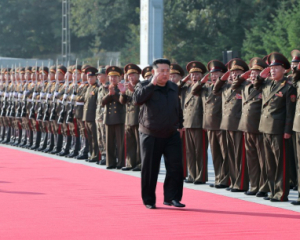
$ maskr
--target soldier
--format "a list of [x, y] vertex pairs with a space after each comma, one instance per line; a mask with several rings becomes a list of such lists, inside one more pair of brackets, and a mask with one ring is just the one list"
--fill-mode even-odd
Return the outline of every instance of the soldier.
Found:
[[78, 89], [76, 101], [75, 110], [75, 117], [77, 120], [77, 125], [80, 133], [81, 141], [81, 148], [79, 152], [79, 155], [75, 157], [78, 160], [86, 160], [88, 159], [89, 145], [88, 139], [86, 133], [85, 125], [82, 119], [83, 115], [84, 104], [85, 103], [77, 101], [79, 100], [85, 96], [87, 89], [89, 85], [87, 81], [87, 76], [85, 72], [86, 69], [90, 67], [89, 65], [85, 64], [84, 66], [83, 64], [81, 71], [82, 71], [81, 76], [81, 83]]
[[11, 68], [7, 68], [5, 71], [4, 75], [7, 86], [5, 96], [6, 94], [5, 100], [3, 104], [2, 111], [2, 115], [5, 123], [5, 127], [4, 140], [1, 142], [7, 144], [10, 140], [11, 134], [11, 122], [8, 116], [10, 103], [11, 97], [12, 96], [13, 84], [11, 81], [11, 77], [10, 74]]
[[44, 112], [43, 121], [46, 125], [47, 130], [48, 134], [47, 139], [47, 147], [43, 150], [41, 149], [42, 152], [48, 153], [52, 151], [54, 147], [54, 137], [57, 138], [56, 134], [55, 133], [54, 122], [50, 121], [49, 117], [50, 119], [52, 101], [54, 97], [54, 93], [56, 90], [56, 85], [58, 89], [58, 83], [56, 83], [56, 76], [55, 78], [56, 70], [56, 66], [51, 66], [49, 70], [49, 83], [47, 86], [45, 91], [47, 92], [45, 106]]
[[174, 82], [175, 84], [179, 84], [180, 80], [182, 79], [184, 75], [184, 71], [180, 65], [174, 63], [170, 65], [170, 81]]
[[266, 197], [269, 189], [266, 172], [265, 155], [263, 144], [263, 135], [258, 129], [261, 115], [262, 97], [261, 91], [255, 89], [253, 83], [262, 70], [268, 66], [261, 58], [256, 57], [251, 59], [249, 64], [250, 70], [242, 77], [246, 79], [250, 73], [250, 84], [246, 85], [241, 91], [242, 95], [242, 113], [238, 129], [239, 130], [244, 132], [246, 154], [246, 158], [248, 169], [250, 183], [250, 187], [249, 191], [245, 192], [246, 195], [255, 195], [258, 197]]
[[97, 78], [99, 81], [100, 85], [98, 93], [97, 105], [96, 114], [97, 135], [98, 139], [98, 143], [99, 151], [101, 154], [102, 160], [98, 163], [101, 165], [106, 165], [106, 136], [105, 125], [103, 121], [104, 113], [104, 108], [101, 103], [102, 103], [102, 101], [103, 97], [107, 95], [109, 91], [108, 88], [109, 86], [108, 77], [105, 72], [106, 72], [106, 68], [104, 66], [100, 66], [97, 73]]
[[[106, 74], [108, 75], [110, 84], [109, 89], [109, 93], [103, 97], [102, 102], [102, 106], [105, 107], [104, 114], [104, 123], [106, 126], [106, 148], [107, 154], [106, 163], [107, 169], [115, 169], [113, 168], [121, 169], [124, 165], [124, 136], [125, 110], [125, 106], [119, 102], [120, 95], [119, 92], [120, 92], [117, 86], [120, 81], [121, 75], [123, 74], [122, 69], [116, 66], [111, 66], [106, 69]], [[117, 157], [116, 154], [116, 147], [117, 149]]]
[[133, 170], [134, 171], [141, 171], [141, 160], [139, 138], [138, 124], [138, 119], [140, 107], [132, 102], [132, 98], [136, 85], [140, 82], [139, 77], [141, 73], [141, 69], [136, 65], [131, 63], [132, 64], [127, 64], [124, 68], [125, 73], [129, 81], [126, 83], [119, 83], [118, 87], [121, 93], [119, 99], [120, 103], [126, 105], [126, 118], [125, 122], [126, 152], [126, 162], [125, 167], [122, 168], [123, 171]]
[[[1, 65], [0, 80], [0, 110], [1, 108], [0, 112], [1, 112], [3, 104], [3, 101], [5, 93], [5, 86], [4, 71], [5, 71], [4, 68], [3, 69]], [[0, 142], [2, 142], [4, 138], [5, 128], [5, 126], [4, 121], [2, 116], [0, 116], [0, 123], [1, 127], [0, 136]]]
[[294, 205], [300, 205], [300, 126], [299, 122], [300, 118], [300, 88], [300, 51], [295, 49], [291, 53], [292, 57], [293, 57], [291, 65], [292, 73], [293, 74], [289, 77], [293, 80], [293, 85], [297, 90], [296, 109], [294, 117], [293, 128], [295, 138], [295, 142], [294, 149], [295, 147], [296, 159], [297, 181], [297, 185], [296, 190], [298, 190], [298, 198], [296, 201], [292, 201], [293, 206]]
[[[289, 187], [289, 160], [286, 156], [285, 147], [285, 140], [290, 138], [292, 133], [294, 115], [296, 98], [296, 89], [288, 83], [287, 79], [284, 75], [286, 70], [290, 68], [290, 63], [281, 53], [271, 53], [268, 57], [268, 62], [270, 63], [270, 67], [262, 71], [254, 83], [256, 89], [262, 88], [262, 112], [259, 127], [259, 131], [263, 133], [263, 139], [266, 158], [268, 181], [271, 193], [269, 197], [263, 198], [266, 200], [270, 200], [273, 202], [284, 201], [288, 201]], [[272, 76], [268, 77], [268, 76], [270, 71]]]
[[8, 110], [7, 115], [9, 118], [11, 126], [11, 136], [10, 140], [8, 144], [13, 146], [17, 138], [18, 130], [18, 126], [15, 116], [16, 99], [18, 95], [18, 81], [16, 75], [17, 69], [12, 68], [10, 72], [12, 85], [13, 85], [12, 87], [10, 99], [10, 105]]
[[[202, 78], [204, 73], [207, 71], [205, 66], [201, 62], [193, 61], [187, 64], [186, 68], [193, 83], [187, 88], [186, 94], [187, 93], [184, 105], [183, 116], [184, 114], [184, 121], [183, 125], [185, 129], [185, 137], [187, 162], [189, 175], [185, 182], [186, 183], [205, 184], [208, 179], [207, 172], [207, 153], [208, 143], [207, 136], [206, 132], [202, 129], [203, 111], [202, 101], [201, 97], [196, 96], [192, 94], [192, 87]], [[179, 86], [179, 89], [182, 89], [188, 81], [189, 77], [184, 78]]]
[[142, 76], [144, 80], [147, 80], [151, 78], [152, 76], [152, 68], [153, 70], [152, 66], [149, 66], [145, 67], [142, 71]]
[[[225, 74], [216, 83], [212, 92], [216, 95], [222, 95], [222, 107], [223, 109], [220, 129], [226, 130], [227, 148], [229, 167], [229, 175], [231, 183], [230, 187], [226, 189], [234, 192], [244, 192], [248, 190], [249, 184], [246, 161], [243, 136], [243, 132], [239, 131], [238, 128], [242, 110], [242, 98], [240, 91], [247, 82], [243, 79], [237, 77], [247, 71], [248, 71], [248, 65], [241, 59], [236, 58], [228, 61], [227, 67], [229, 71]], [[226, 82], [230, 74], [233, 80], [232, 84]]]
[[86, 160], [89, 162], [98, 162], [99, 160], [99, 151], [97, 139], [97, 132], [95, 120], [97, 101], [98, 90], [97, 81], [97, 77], [96, 75], [97, 69], [93, 67], [89, 67], [85, 69], [85, 73], [87, 76], [88, 81], [89, 85], [86, 91], [85, 95], [77, 99], [78, 102], [84, 102], [84, 107], [82, 120], [85, 124], [85, 128], [87, 132], [88, 139], [89, 145], [89, 149], [90, 157]]
[[[208, 138], [210, 145], [212, 157], [213, 164], [215, 173], [215, 183], [210, 185], [210, 187], [221, 188], [227, 188], [229, 185], [229, 178], [228, 159], [227, 152], [226, 131], [220, 129], [220, 126], [222, 118], [222, 96], [213, 94], [213, 89], [216, 82], [227, 70], [226, 66], [221, 62], [217, 60], [212, 60], [207, 64], [207, 68], [210, 74], [206, 75], [203, 79], [195, 84], [192, 89], [192, 94], [197, 96], [201, 96], [203, 105], [204, 112], [203, 117], [203, 128], [207, 130]], [[207, 82], [210, 75], [211, 82]]]
[[[58, 120], [61, 108], [60, 102], [61, 103], [60, 97], [61, 98], [65, 92], [65, 86], [66, 88], [65, 81], [65, 75], [67, 72], [67, 68], [62, 65], [58, 65], [56, 69], [56, 77], [57, 84], [53, 93], [53, 99], [50, 120], [52, 120], [52, 125], [54, 132], [54, 145], [53, 150], [49, 153], [53, 154], [57, 154], [61, 152], [62, 148], [63, 140], [62, 130], [62, 126], [58, 124]], [[64, 138], [65, 141], [67, 139], [65, 138]], [[65, 145], [67, 143], [65, 142], [64, 142]]]
[[[72, 76], [73, 82], [71, 86], [70, 87], [69, 93], [73, 95], [69, 95], [68, 99], [69, 101], [68, 115], [67, 119], [66, 119], [69, 129], [70, 134], [72, 139], [71, 140], [71, 144], [69, 154], [64, 157], [71, 158], [73, 158], [77, 156], [78, 156], [80, 148], [80, 135], [78, 129], [77, 119], [74, 116], [75, 100], [79, 86], [78, 83], [81, 78], [81, 70], [82, 66], [80, 65], [75, 65], [73, 68], [73, 72]], [[72, 117], [70, 117], [71, 114]], [[68, 117], [70, 118], [69, 120]]]

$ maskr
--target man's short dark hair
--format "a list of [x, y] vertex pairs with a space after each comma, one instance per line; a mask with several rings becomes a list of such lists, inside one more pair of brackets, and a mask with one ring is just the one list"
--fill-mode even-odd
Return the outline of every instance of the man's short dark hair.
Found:
[[171, 63], [170, 62], [168, 59], [161, 58], [159, 59], [154, 60], [153, 64], [152, 65], [153, 68], [157, 69], [158, 68], [157, 64], [168, 64], [170, 66]]

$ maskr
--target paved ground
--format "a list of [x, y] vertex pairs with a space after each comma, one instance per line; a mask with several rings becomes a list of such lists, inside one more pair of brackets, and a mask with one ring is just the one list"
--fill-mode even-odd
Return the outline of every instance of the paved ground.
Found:
[[[242, 200], [256, 203], [271, 206], [280, 208], [290, 210], [297, 212], [300, 212], [300, 206], [295, 206], [290, 203], [291, 201], [296, 200], [298, 196], [298, 192], [291, 190], [289, 197], [289, 202], [277, 202], [275, 203], [268, 201], [252, 196], [248, 196], [243, 193], [235, 193], [229, 192], [224, 189], [217, 189], [209, 187], [209, 184], [214, 183], [214, 172], [212, 163], [211, 158], [210, 151], [209, 149], [208, 174], [208, 181], [206, 185], [202, 185], [186, 184], [183, 186], [186, 188], [203, 191], [221, 195]], [[78, 160], [55, 156], [50, 154], [46, 154], [25, 149], [4, 145], [0, 144], [3, 146], [14, 149], [17, 149], [21, 151], [29, 152], [43, 156], [50, 157], [56, 159], [61, 160], [72, 163], [81, 164], [92, 167], [96, 168], [105, 169], [105, 166], [100, 166], [96, 164], [92, 163], [88, 163], [84, 161], [78, 161]], [[165, 175], [165, 169], [163, 159], [162, 160], [158, 182], [163, 182]], [[109, 171], [113, 171], [137, 177], [140, 177], [140, 172], [125, 171], [115, 170], [107, 170]], [[182, 202], [188, 205], [188, 203], [184, 201], [184, 195]]]

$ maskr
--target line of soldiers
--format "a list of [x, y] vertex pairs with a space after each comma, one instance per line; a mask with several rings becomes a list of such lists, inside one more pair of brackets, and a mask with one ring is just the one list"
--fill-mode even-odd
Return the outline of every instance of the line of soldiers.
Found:
[[[300, 71], [298, 65], [300, 61], [300, 51], [296, 50], [291, 52], [293, 59], [291, 63], [281, 53], [271, 53], [262, 59], [257, 57], [251, 59], [249, 65], [240, 58], [231, 59], [226, 65], [216, 59], [211, 61], [206, 65], [195, 60], [187, 64], [186, 68], [188, 75], [184, 78], [185, 72], [178, 64], [170, 64], [170, 80], [178, 85], [180, 99], [184, 117], [184, 130], [181, 134], [188, 175], [184, 181], [188, 184], [205, 184], [208, 179], [207, 163], [208, 157], [207, 151], [210, 146], [215, 174], [215, 183], [210, 187], [223, 188], [232, 192], [242, 192], [272, 201], [287, 201], [290, 188], [300, 191], [299, 161], [300, 157], [300, 126], [299, 121]], [[3, 143], [90, 162], [105, 165], [107, 169], [116, 169], [140, 171], [141, 167], [139, 136], [139, 106], [135, 105], [132, 99], [136, 84], [140, 82], [140, 74], [145, 79], [152, 78], [152, 67], [148, 66], [142, 70], [135, 64], [130, 63], [122, 69], [116, 66], [102, 66], [97, 69], [88, 65], [40, 67], [10, 68], [1, 69], [0, 81], [1, 101], [1, 122], [0, 141]], [[291, 203], [300, 205], [300, 195], [298, 200]]]

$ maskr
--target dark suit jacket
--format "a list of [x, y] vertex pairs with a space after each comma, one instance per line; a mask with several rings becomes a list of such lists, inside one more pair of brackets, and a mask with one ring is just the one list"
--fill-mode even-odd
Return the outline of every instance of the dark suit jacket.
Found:
[[96, 114], [97, 100], [98, 92], [98, 88], [97, 84], [95, 84], [89, 86], [85, 94], [84, 101], [84, 105], [83, 116], [82, 120], [85, 121], [91, 122], [95, 121]]

